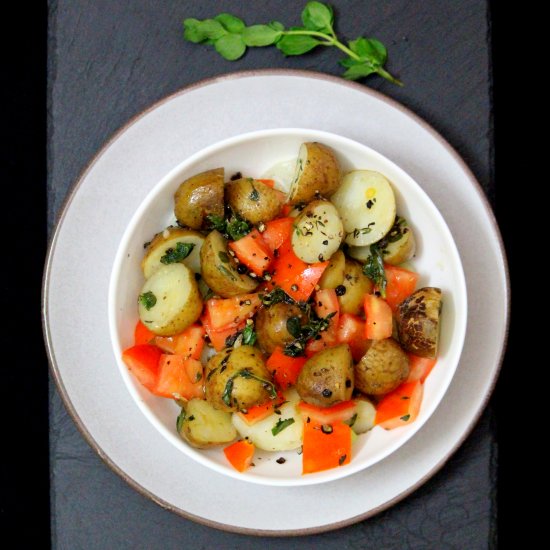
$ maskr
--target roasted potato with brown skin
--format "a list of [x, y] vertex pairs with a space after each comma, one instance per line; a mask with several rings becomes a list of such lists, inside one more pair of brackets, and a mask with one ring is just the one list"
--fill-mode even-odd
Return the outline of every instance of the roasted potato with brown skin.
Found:
[[147, 246], [145, 255], [141, 263], [142, 270], [146, 279], [150, 277], [156, 270], [164, 264], [161, 260], [167, 253], [170, 249], [174, 250], [179, 243], [190, 244], [194, 245], [188, 256], [181, 261], [195, 273], [200, 273], [200, 250], [204, 241], [204, 236], [200, 233], [196, 231], [172, 226], [157, 234]]
[[342, 284], [345, 276], [345, 267], [346, 261], [344, 253], [340, 250], [338, 250], [331, 256], [329, 265], [325, 270], [319, 282], [320, 289], [333, 289]]
[[253, 292], [258, 285], [258, 281], [247, 275], [238, 273], [236, 263], [232, 256], [228, 252], [227, 241], [218, 231], [214, 230], [207, 235], [200, 251], [201, 274], [205, 282], [214, 293], [225, 298]]
[[290, 188], [289, 197], [290, 204], [308, 203], [315, 198], [323, 197], [328, 198], [334, 193], [340, 184], [341, 178], [341, 172], [339, 163], [332, 149], [318, 142], [308, 142], [302, 144], [300, 148], [295, 175]]
[[209, 403], [203, 399], [193, 398], [184, 404], [182, 412], [178, 418], [177, 426], [179, 435], [192, 446], [196, 448], [206, 448], [211, 446], [230, 443], [237, 437], [237, 431], [233, 425], [231, 414], [224, 411], [217, 410]]
[[355, 387], [365, 394], [372, 395], [383, 395], [397, 388], [401, 383], [405, 381], [409, 373], [409, 360], [407, 355], [393, 338], [388, 338], [383, 340], [373, 340], [367, 352], [355, 367]]
[[282, 204], [279, 193], [264, 183], [252, 178], [242, 178], [228, 183], [225, 189], [225, 196], [228, 203], [235, 212], [244, 219], [253, 224], [270, 221], [279, 215], [282, 208]]
[[433, 359], [437, 356], [440, 326], [439, 320], [442, 307], [441, 289], [433, 287], [425, 287], [416, 291], [398, 306], [396, 314], [398, 327], [399, 339], [404, 350], [416, 355]]
[[206, 216], [213, 215], [223, 217], [224, 213], [224, 168], [215, 168], [195, 175], [181, 183], [174, 196], [175, 205], [174, 212], [179, 224], [194, 229], [200, 229], [206, 227], [207, 223]]
[[206, 367], [205, 393], [207, 401], [216, 409], [229, 412], [243, 411], [255, 405], [266, 402], [268, 399], [276, 397], [271, 375], [266, 367], [263, 356], [259, 349], [248, 345], [242, 345], [236, 348], [228, 348], [218, 353], [209, 360]]
[[363, 311], [363, 307], [365, 294], [372, 294], [373, 286], [372, 281], [363, 273], [361, 265], [353, 260], [345, 259], [345, 273], [342, 284], [345, 289], [344, 293], [338, 296], [341, 313], [347, 313], [356, 315], [360, 315]]
[[281, 302], [267, 307], [262, 307], [256, 315], [255, 324], [255, 329], [257, 336], [258, 345], [267, 354], [271, 354], [277, 346], [284, 348], [285, 344], [292, 342], [295, 338], [290, 334], [287, 328], [287, 320], [293, 317], [297, 317], [302, 324], [306, 324], [308, 320], [303, 311], [296, 305]]
[[179, 333], [192, 324], [200, 317], [203, 305], [194, 273], [182, 263], [163, 265], [149, 277], [142, 288], [138, 301], [138, 310], [140, 319], [148, 329], [158, 335], [165, 336], [171, 336]]
[[320, 351], [306, 361], [298, 377], [296, 388], [302, 400], [315, 406], [328, 407], [351, 398], [354, 386], [354, 375], [353, 360], [349, 346], [345, 343], [340, 345]]

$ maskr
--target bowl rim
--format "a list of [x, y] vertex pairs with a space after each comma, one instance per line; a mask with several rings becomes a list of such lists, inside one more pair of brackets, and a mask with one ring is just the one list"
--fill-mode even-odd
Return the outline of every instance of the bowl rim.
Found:
[[[465, 341], [468, 311], [466, 280], [460, 255], [453, 236], [442, 214], [421, 186], [395, 162], [368, 146], [339, 134], [311, 128], [299, 128], [294, 127], [256, 130], [235, 135], [211, 144], [184, 159], [174, 167], [154, 185], [143, 199], [127, 224], [117, 249], [109, 281], [108, 300], [109, 333], [115, 359], [125, 385], [136, 404], [148, 420], [165, 439], [190, 458], [219, 473], [236, 479], [261, 485], [293, 487], [319, 484], [337, 480], [363, 470], [388, 457], [415, 435], [434, 413], [449, 388], [459, 363]], [[455, 346], [458, 341], [456, 359], [452, 364], [445, 382], [421, 422], [417, 419], [407, 428], [407, 432], [393, 443], [378, 457], [364, 464], [353, 460], [344, 468], [333, 469], [294, 478], [275, 477], [255, 475], [247, 472], [240, 473], [228, 466], [224, 466], [213, 461], [200, 450], [192, 447], [165, 426], [138, 394], [136, 383], [121, 359], [122, 350], [116, 329], [116, 289], [123, 261], [139, 221], [154, 200], [158, 197], [177, 175], [187, 170], [193, 165], [224, 149], [258, 139], [282, 136], [307, 136], [316, 141], [335, 141], [387, 164], [403, 178], [418, 197], [430, 211], [444, 233], [443, 238], [455, 265], [458, 269], [459, 288], [453, 289], [453, 294], [459, 297], [464, 306], [460, 311], [455, 309], [455, 325], [452, 339]], [[338, 154], [337, 146], [331, 145]]]

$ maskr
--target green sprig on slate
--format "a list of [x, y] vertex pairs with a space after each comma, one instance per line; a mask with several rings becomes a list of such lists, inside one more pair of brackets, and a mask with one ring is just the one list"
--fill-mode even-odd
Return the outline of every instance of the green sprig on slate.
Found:
[[351, 80], [358, 80], [375, 73], [400, 87], [402, 83], [383, 68], [387, 58], [387, 50], [381, 42], [373, 38], [360, 37], [345, 43], [338, 38], [334, 30], [334, 14], [331, 6], [317, 1], [309, 1], [301, 14], [302, 26], [294, 26], [287, 28], [280, 22], [274, 21], [267, 24], [246, 25], [243, 20], [229, 13], [222, 13], [211, 19], [200, 20], [193, 18], [184, 19], [184, 38], [189, 41], [195, 43], [212, 45], [219, 54], [227, 60], [234, 61], [243, 56], [248, 47], [262, 47], [274, 45], [286, 56], [300, 56], [319, 46], [334, 46], [347, 55], [339, 63], [346, 69], [342, 77]]

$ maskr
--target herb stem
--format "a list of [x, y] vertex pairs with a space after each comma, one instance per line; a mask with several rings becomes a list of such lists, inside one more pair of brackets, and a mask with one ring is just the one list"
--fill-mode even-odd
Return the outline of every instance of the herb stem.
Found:
[[361, 58], [357, 54], [350, 49], [337, 39], [335, 35], [331, 36], [322, 32], [305, 30], [292, 30], [288, 31], [283, 31], [282, 34], [285, 35], [303, 35], [314, 36], [326, 40], [319, 45], [331, 46], [335, 46], [345, 53], [354, 59], [360, 62]]
[[404, 85], [403, 82], [396, 78], [391, 75], [391, 74], [381, 67], [378, 67], [376, 70], [377, 74], [395, 84], [401, 87], [405, 86]]

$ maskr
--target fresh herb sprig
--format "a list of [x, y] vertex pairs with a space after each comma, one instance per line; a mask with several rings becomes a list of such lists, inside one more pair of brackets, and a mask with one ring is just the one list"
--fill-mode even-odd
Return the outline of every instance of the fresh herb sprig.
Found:
[[292, 357], [296, 357], [305, 355], [305, 351], [306, 345], [309, 340], [315, 340], [320, 338], [320, 333], [326, 331], [330, 325], [330, 321], [336, 312], [329, 313], [325, 318], [318, 317], [314, 311], [310, 309], [309, 316], [309, 321], [303, 325], [298, 317], [290, 317], [287, 321], [286, 327], [288, 331], [295, 339], [291, 342], [286, 344], [283, 353], [288, 356]]
[[187, 258], [194, 248], [196, 244], [192, 243], [177, 242], [175, 248], [171, 248], [171, 247], [166, 250], [164, 255], [160, 258], [160, 262], [167, 265], [167, 264], [178, 263]]
[[229, 13], [222, 13], [211, 19], [200, 20], [193, 18], [184, 19], [184, 38], [191, 42], [212, 45], [219, 54], [227, 60], [234, 61], [243, 56], [248, 47], [262, 47], [274, 45], [286, 56], [296, 56], [304, 54], [319, 46], [336, 47], [347, 55], [339, 63], [346, 69], [342, 77], [351, 80], [358, 80], [375, 73], [400, 87], [403, 83], [393, 76], [384, 68], [387, 58], [387, 49], [378, 39], [360, 37], [354, 40], [348, 41], [347, 45], [337, 37], [334, 28], [334, 14], [331, 6], [317, 1], [309, 1], [301, 14], [302, 26], [285, 27], [282, 23], [275, 21], [265, 24], [246, 26], [243, 20]]
[[216, 215], [210, 215], [206, 216], [210, 229], [216, 229], [226, 237], [232, 240], [237, 240], [248, 234], [253, 227], [232, 211], [230, 215], [227, 219]]

